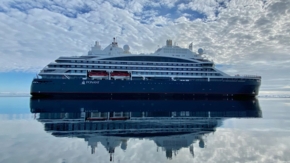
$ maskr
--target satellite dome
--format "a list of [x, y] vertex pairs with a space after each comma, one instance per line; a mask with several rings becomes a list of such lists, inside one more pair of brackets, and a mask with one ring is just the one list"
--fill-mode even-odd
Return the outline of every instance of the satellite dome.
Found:
[[205, 144], [203, 140], [201, 138], [199, 142], [199, 147], [202, 148], [206, 147], [205, 146]]
[[127, 142], [122, 142], [121, 144], [121, 148], [122, 150], [126, 150], [127, 148]]
[[199, 48], [198, 50], [198, 54], [202, 55], [204, 51], [202, 48]]
[[129, 45], [124, 45], [123, 47], [124, 51], [128, 52], [130, 49]]

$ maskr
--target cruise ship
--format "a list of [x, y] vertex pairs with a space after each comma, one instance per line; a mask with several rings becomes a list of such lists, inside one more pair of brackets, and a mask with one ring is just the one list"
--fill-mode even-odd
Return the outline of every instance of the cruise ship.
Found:
[[203, 52], [201, 48], [194, 52], [192, 42], [187, 49], [172, 44], [172, 40], [167, 40], [165, 46], [158, 48], [153, 54], [131, 54], [129, 45], [124, 45], [122, 49], [118, 44], [115, 37], [112, 43], [103, 49], [97, 41], [87, 55], [66, 57], [60, 57], [42, 69], [35, 79], [33, 79], [31, 87], [31, 96], [83, 96], [89, 97], [108, 96], [140, 95], [151, 96], [158, 95], [173, 96], [177, 95], [204, 96], [254, 96], [258, 95], [261, 80], [260, 76], [247, 75], [245, 76], [239, 75], [231, 76], [215, 68], [214, 63], [204, 57]]

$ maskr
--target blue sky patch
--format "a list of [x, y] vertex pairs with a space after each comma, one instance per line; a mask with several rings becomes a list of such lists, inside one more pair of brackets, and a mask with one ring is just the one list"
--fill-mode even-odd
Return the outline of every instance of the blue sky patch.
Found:
[[36, 78], [36, 73], [18, 72], [2, 72], [0, 75], [1, 76], [0, 81], [1, 85], [0, 86], [0, 92], [25, 92], [29, 93], [30, 91], [30, 86], [32, 81], [35, 76]]
[[[181, 13], [178, 9], [177, 6], [175, 6], [171, 8], [165, 7], [167, 6], [155, 7], [150, 6], [146, 6], [142, 8], [144, 13], [151, 11], [157, 12], [156, 13], [156, 15], [154, 15], [155, 17], [160, 16], [165, 17], [172, 20], [178, 19], [179, 17], [184, 16], [190, 20], [192, 21], [198, 19], [203, 19], [201, 20], [207, 19], [207, 16], [203, 13], [189, 9], [183, 10]], [[151, 16], [150, 14], [144, 14], [144, 15], [137, 13], [139, 14], [135, 14], [135, 16], [140, 17], [141, 17], [140, 23], [144, 24], [148, 24], [152, 23]], [[163, 25], [159, 24], [156, 24], [156, 26], [160, 27]]]
[[5, 9], [0, 6], [0, 12], [5, 13], [7, 11]]
[[[17, 2], [11, 2], [9, 5], [10, 8], [19, 10], [19, 11], [27, 14], [28, 11], [32, 9], [46, 9], [52, 12], [60, 13], [61, 14], [67, 16], [65, 17], [73, 18], [77, 18], [78, 13], [79, 14], [83, 14], [91, 12], [93, 10], [89, 5], [85, 4], [78, 6], [77, 6], [70, 8], [70, 9], [63, 5], [58, 3], [54, 2], [51, 4], [43, 3]], [[1, 9], [0, 7], [0, 11], [1, 13]]]
[[186, 17], [190, 20], [192, 21], [198, 19], [207, 19], [207, 16], [204, 14], [200, 12], [188, 9], [187, 10], [183, 10], [183, 14], [184, 14], [188, 15]]

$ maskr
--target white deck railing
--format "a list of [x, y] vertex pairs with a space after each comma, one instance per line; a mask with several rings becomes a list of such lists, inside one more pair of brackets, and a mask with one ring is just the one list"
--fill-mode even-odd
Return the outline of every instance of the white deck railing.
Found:
[[236, 77], [249, 78], [261, 78], [261, 76], [255, 75], [242, 75], [236, 74], [238, 75], [233, 76]]

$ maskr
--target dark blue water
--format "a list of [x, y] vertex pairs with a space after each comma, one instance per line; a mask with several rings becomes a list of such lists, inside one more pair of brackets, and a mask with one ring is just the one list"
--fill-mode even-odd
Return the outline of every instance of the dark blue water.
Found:
[[241, 100], [227, 99], [204, 99], [184, 100], [180, 99], [128, 100], [72, 99], [31, 99], [27, 97], [0, 97], [0, 162], [50, 162], [65, 162], [69, 163], [76, 162], [173, 162], [277, 162], [290, 162], [290, 99], [270, 99], [266, 98]]

